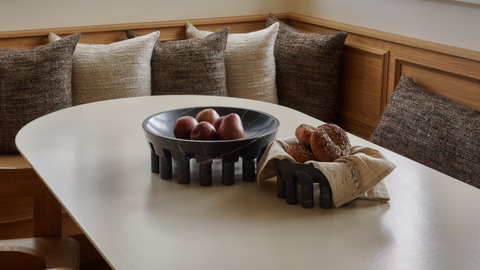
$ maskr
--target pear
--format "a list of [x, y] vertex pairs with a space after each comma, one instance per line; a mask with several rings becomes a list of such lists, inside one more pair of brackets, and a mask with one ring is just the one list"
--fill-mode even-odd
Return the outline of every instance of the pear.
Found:
[[181, 139], [190, 139], [190, 135], [192, 130], [198, 123], [195, 118], [194, 118], [190, 116], [185, 116], [178, 118], [175, 123], [173, 128], [173, 132], [175, 137]]
[[225, 117], [226, 116], [222, 116], [218, 118], [217, 118], [213, 124], [214, 127], [217, 131], [218, 133], [218, 130], [220, 126], [220, 125]]
[[231, 140], [242, 139], [245, 137], [243, 125], [242, 121], [238, 114], [232, 113], [228, 115], [222, 120], [218, 130], [219, 139], [222, 140]]
[[198, 123], [192, 130], [190, 135], [190, 139], [193, 140], [215, 140], [219, 137], [218, 136], [217, 132], [213, 125], [208, 122], [204, 121]]
[[195, 118], [197, 121], [199, 123], [203, 121], [210, 122], [208, 123], [213, 124], [217, 118], [218, 119], [220, 117], [219, 114], [213, 109], [209, 108], [201, 111], [197, 114]]

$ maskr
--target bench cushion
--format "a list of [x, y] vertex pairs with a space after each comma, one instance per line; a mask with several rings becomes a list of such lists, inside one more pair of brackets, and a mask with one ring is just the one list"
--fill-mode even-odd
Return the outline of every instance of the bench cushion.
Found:
[[267, 27], [278, 22], [280, 26], [275, 45], [275, 53], [278, 100], [279, 104], [298, 110], [323, 121], [328, 122], [336, 122], [340, 99], [339, 84], [342, 50], [347, 36], [347, 32], [325, 33], [304, 33], [282, 22], [270, 14], [266, 22]]
[[404, 75], [400, 80], [398, 85], [389, 100], [377, 127], [371, 136], [370, 141], [446, 174], [476, 187], [480, 188], [480, 128], [480, 112], [429, 92], [418, 85], [411, 78]]
[[[244, 34], [229, 34], [225, 54], [226, 78], [228, 96], [233, 97], [245, 98], [274, 103], [278, 103], [276, 86], [275, 81], [275, 69], [274, 48], [275, 40], [278, 30], [278, 24], [262, 30]], [[213, 32], [199, 30], [189, 23], [186, 24], [186, 38], [205, 38]]]
[[[226, 27], [202, 39], [201, 38], [162, 42], [157, 40], [154, 47], [151, 63], [152, 85], [152, 95], [208, 95], [227, 96], [225, 71], [224, 52], [226, 47], [229, 28]], [[126, 34], [128, 38], [135, 38], [140, 36], [136, 33], [127, 29]]]
[[[150, 63], [154, 44], [159, 36], [159, 32], [155, 32], [137, 39], [129, 40], [124, 40], [109, 44], [78, 44], [75, 50], [74, 55], [72, 81], [73, 106], [92, 102], [112, 99], [151, 95], [151, 72]], [[61, 38], [51, 32], [49, 35], [49, 43]]]
[[0, 154], [7, 154], [19, 153], [15, 145], [15, 136], [22, 127], [31, 121], [46, 114], [72, 106], [71, 78], [72, 68], [72, 55], [81, 34], [76, 34], [67, 37], [57, 42], [30, 49], [8, 49], [0, 48], [0, 128]]

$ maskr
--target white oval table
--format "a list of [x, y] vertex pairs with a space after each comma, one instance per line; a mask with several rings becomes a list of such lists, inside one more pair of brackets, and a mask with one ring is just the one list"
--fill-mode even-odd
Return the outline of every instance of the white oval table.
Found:
[[182, 185], [173, 180], [163, 180], [150, 171], [150, 152], [141, 124], [145, 118], [161, 111], [192, 106], [227, 106], [248, 108], [263, 111], [276, 116], [281, 122], [277, 138], [292, 137], [297, 126], [303, 123], [319, 126], [322, 122], [299, 112], [282, 106], [250, 100], [220, 97], [194, 96], [155, 96], [112, 100], [82, 105], [59, 111], [40, 118], [26, 125], [18, 134], [16, 142], [20, 151], [110, 265], [116, 269], [244, 269], [293, 269], [480, 269], [480, 190], [354, 136], [350, 134], [351, 144], [362, 144], [381, 150], [397, 167], [385, 180], [392, 200], [387, 203], [359, 200], [337, 209], [322, 209], [317, 205], [312, 209], [305, 209], [298, 205], [290, 205], [276, 196], [275, 180], [259, 189], [255, 182], [241, 182], [241, 167], [235, 168], [239, 180], [232, 186], [224, 186], [214, 177], [213, 186], [203, 188], [193, 176], [191, 184]]

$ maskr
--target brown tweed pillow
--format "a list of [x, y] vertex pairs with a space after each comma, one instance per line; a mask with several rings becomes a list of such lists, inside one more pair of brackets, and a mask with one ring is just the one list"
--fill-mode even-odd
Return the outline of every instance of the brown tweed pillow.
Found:
[[[227, 96], [226, 86], [224, 56], [224, 53], [228, 37], [229, 27], [225, 27], [203, 39], [198, 38], [194, 39], [161, 42], [157, 41], [154, 47], [151, 63], [152, 81], [152, 95], [208, 95]], [[128, 30], [126, 32], [128, 38], [139, 37], [135, 32]]]
[[480, 189], [480, 112], [456, 103], [450, 100], [427, 91], [415, 83], [410, 77], [402, 76], [398, 85], [389, 100], [377, 127], [371, 136], [370, 141], [416, 161], [467, 183]]
[[15, 144], [15, 136], [22, 127], [34, 119], [49, 113], [72, 106], [71, 84], [72, 62], [72, 55], [81, 34], [74, 34], [51, 44], [37, 47], [33, 49], [8, 49], [0, 48], [0, 105], [1, 109], [0, 118], [0, 154], [11, 154], [18, 153]]
[[281, 24], [277, 35], [274, 52], [276, 67], [276, 77], [278, 100], [279, 104], [298, 110], [323, 121], [332, 122], [336, 121], [336, 114], [338, 110], [340, 96], [339, 89], [339, 77], [340, 71], [342, 50], [347, 36], [347, 32], [327, 33], [303, 33], [288, 25], [282, 22], [270, 14], [266, 22], [267, 27], [277, 22]]

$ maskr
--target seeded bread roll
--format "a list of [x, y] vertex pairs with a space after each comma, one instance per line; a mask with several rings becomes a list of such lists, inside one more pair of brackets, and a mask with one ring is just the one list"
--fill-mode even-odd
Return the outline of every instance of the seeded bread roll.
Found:
[[313, 132], [316, 128], [313, 126], [306, 124], [300, 124], [302, 125], [298, 126], [295, 132], [295, 135], [299, 141], [306, 145], [310, 147], [310, 139]]
[[327, 162], [331, 162], [340, 157], [348, 155], [351, 153], [351, 145], [347, 133], [343, 129], [338, 126], [334, 124], [325, 124], [318, 127], [313, 133], [311, 137], [310, 145], [312, 150], [318, 161]]
[[312, 160], [316, 161], [317, 160], [310, 148], [302, 143], [294, 143], [288, 147], [286, 152], [294, 158], [296, 162], [303, 163], [307, 161]]

